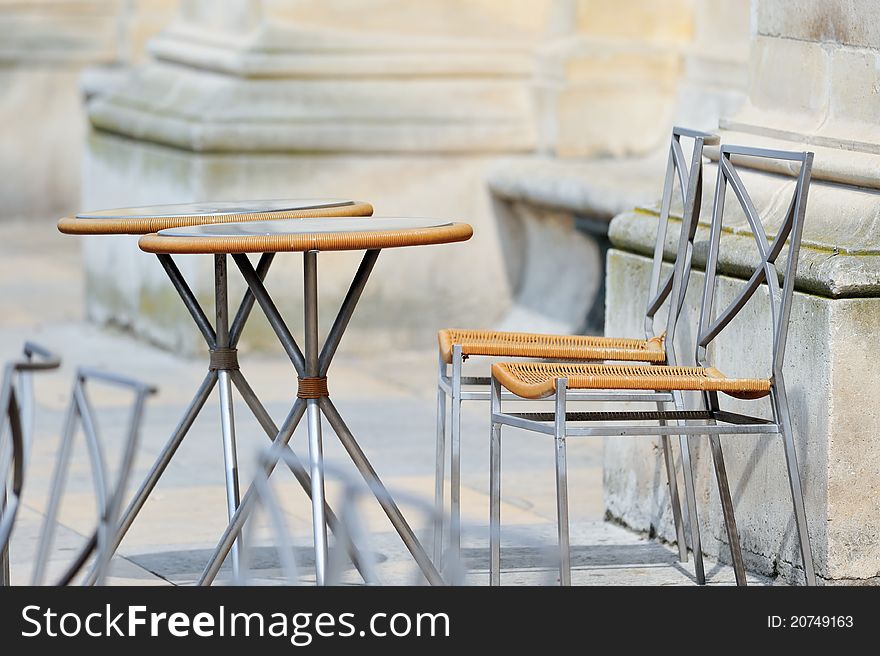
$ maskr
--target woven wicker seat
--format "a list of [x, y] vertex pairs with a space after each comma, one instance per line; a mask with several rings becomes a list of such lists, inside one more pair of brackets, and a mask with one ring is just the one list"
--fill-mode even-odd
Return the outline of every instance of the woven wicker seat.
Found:
[[517, 362], [493, 364], [492, 374], [504, 387], [518, 396], [530, 399], [548, 398], [555, 393], [557, 379], [568, 379], [567, 388], [574, 389], [684, 391], [688, 390], [721, 392], [737, 398], [750, 399], [760, 398], [770, 393], [771, 383], [770, 379], [728, 378], [715, 368], [664, 366], [543, 363]]
[[442, 358], [448, 364], [452, 363], [454, 345], [461, 345], [462, 356], [489, 356], [539, 358], [570, 360], [611, 360], [662, 363], [666, 361], [664, 337], [660, 336], [646, 340], [593, 336], [558, 335], [480, 330], [443, 329], [437, 334]]

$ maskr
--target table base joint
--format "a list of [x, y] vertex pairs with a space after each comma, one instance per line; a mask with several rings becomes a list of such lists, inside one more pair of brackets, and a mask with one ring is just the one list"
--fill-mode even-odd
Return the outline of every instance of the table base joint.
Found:
[[301, 399], [318, 399], [329, 396], [327, 378], [326, 377], [298, 377], [298, 386], [297, 397]]

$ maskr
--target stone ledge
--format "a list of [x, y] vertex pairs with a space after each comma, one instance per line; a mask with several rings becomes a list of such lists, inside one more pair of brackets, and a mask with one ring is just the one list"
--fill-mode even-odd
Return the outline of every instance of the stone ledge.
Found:
[[110, 93], [92, 100], [88, 109], [91, 122], [97, 129], [195, 151], [236, 152], [337, 151], [382, 152], [430, 151], [435, 152], [513, 152], [531, 149], [535, 140], [527, 92], [520, 83], [509, 80], [478, 80], [465, 77], [436, 80], [363, 79], [344, 82], [336, 80], [268, 80], [241, 78], [158, 62], [132, 74], [131, 78]]
[[396, 76], [460, 76], [464, 74], [491, 77], [510, 76], [522, 78], [532, 73], [532, 59], [529, 48], [492, 39], [419, 37], [395, 34], [373, 35], [354, 31], [328, 30], [312, 27], [306, 29], [288, 25], [269, 24], [250, 35], [234, 35], [240, 43], [232, 43], [228, 34], [203, 29], [184, 23], [177, 23], [149, 42], [149, 52], [158, 59], [242, 77], [331, 77], [350, 78], [365, 75]]
[[74, 70], [88, 63], [115, 61], [120, 57], [119, 11], [124, 3], [119, 0], [84, 1], [74, 0], [59, 1], [31, 0], [24, 2], [12, 2], [5, 0], [0, 3], [0, 64], [36, 67], [49, 67]]
[[665, 163], [665, 154], [659, 153], [641, 158], [613, 158], [576, 161], [537, 156], [503, 160], [491, 169], [486, 182], [493, 194], [506, 200], [521, 201], [532, 205], [571, 212], [577, 215], [606, 221], [637, 204], [644, 204], [652, 201], [661, 193]]
[[[880, 198], [858, 188], [814, 181], [810, 189], [795, 288], [800, 291], [832, 298], [874, 297], [880, 294], [880, 235], [874, 227], [880, 219]], [[719, 272], [736, 277], [749, 277], [759, 261], [756, 246], [745, 218], [731, 193], [725, 206], [725, 225], [720, 252]], [[653, 252], [659, 206], [655, 203], [618, 214], [611, 223], [608, 235], [613, 245], [622, 250], [649, 255]], [[780, 191], [779, 175], [741, 168], [739, 172], [768, 230], [768, 239], [772, 239], [786, 209], [794, 181]], [[708, 245], [708, 231], [717, 165], [706, 164], [700, 226], [695, 243], [694, 266], [703, 268]], [[670, 235], [665, 254], [669, 262], [674, 258], [675, 248]], [[674, 206], [673, 213], [682, 211]]]

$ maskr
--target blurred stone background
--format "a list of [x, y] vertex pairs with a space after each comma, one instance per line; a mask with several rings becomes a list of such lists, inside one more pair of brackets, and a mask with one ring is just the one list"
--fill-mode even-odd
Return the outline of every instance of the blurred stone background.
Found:
[[[49, 1], [1, 3], [3, 83], [0, 118], [16, 129], [4, 131], [0, 218], [50, 223], [59, 215], [83, 209], [208, 199], [343, 196], [372, 201], [378, 214], [452, 217], [473, 223], [476, 234], [468, 248], [386, 252], [350, 338], [351, 349], [396, 345], [427, 347], [438, 324], [603, 331], [603, 265], [608, 221], [614, 214], [656, 197], [664, 143], [673, 120], [697, 127], [715, 128], [720, 112], [736, 108], [743, 98], [748, 47], [748, 9], [740, 0], [639, 0], [427, 0], [419, 2], [376, 0]], [[148, 258], [130, 258], [133, 237], [83, 239], [87, 315], [94, 321], [122, 326], [151, 341], [182, 352], [193, 352], [201, 343], [159, 268]], [[327, 317], [343, 293], [355, 255], [333, 254], [322, 276]], [[188, 258], [182, 266], [195, 279], [196, 293], [209, 294], [210, 272], [201, 258]], [[274, 341], [265, 323], [255, 321], [243, 346], [272, 349]], [[296, 264], [280, 261], [274, 279], [295, 275]], [[378, 301], [396, 306], [392, 323]]]

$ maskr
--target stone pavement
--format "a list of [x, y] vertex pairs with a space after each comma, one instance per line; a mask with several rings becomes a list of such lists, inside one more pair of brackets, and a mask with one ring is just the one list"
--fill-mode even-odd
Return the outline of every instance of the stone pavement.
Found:
[[[89, 365], [123, 373], [159, 385], [160, 393], [149, 400], [133, 480], [140, 482], [205, 372], [205, 360], [181, 358], [109, 329], [100, 329], [84, 321], [78, 242], [57, 234], [52, 223], [39, 228], [14, 224], [0, 227], [0, 358], [14, 357], [24, 339], [33, 339], [64, 356], [62, 371], [36, 378], [37, 423], [22, 508], [10, 551], [14, 583], [28, 583], [63, 415], [77, 365]], [[386, 486], [429, 504], [433, 497], [435, 356], [429, 344], [424, 351], [385, 356], [347, 354], [344, 340], [331, 372], [331, 394]], [[222, 457], [216, 395], [210, 399], [114, 559], [111, 584], [191, 584], [197, 578], [226, 521]], [[574, 584], [693, 585], [692, 563], [679, 564], [673, 549], [603, 521], [601, 441], [572, 440], [569, 453]], [[505, 432], [503, 583], [508, 584], [554, 584], [555, 502], [552, 448], [537, 437]], [[464, 404], [462, 459], [465, 583], [480, 585], [487, 583], [488, 433], [485, 405]], [[50, 570], [50, 580], [58, 573], [93, 526], [95, 514], [85, 448], [80, 440], [76, 448]], [[359, 506], [369, 533], [368, 548], [376, 557], [378, 575], [383, 583], [417, 583], [414, 565], [376, 502], [362, 501]], [[276, 421], [283, 419], [295, 395], [295, 374], [283, 354], [242, 353], [242, 369]], [[273, 479], [291, 527], [304, 582], [309, 582], [311, 530], [308, 501], [290, 475], [279, 470]], [[242, 485], [253, 480], [256, 456], [269, 442], [242, 402], [235, 407]], [[111, 463], [118, 451], [113, 439], [125, 419], [127, 395], [95, 386], [92, 390]], [[251, 553], [253, 582], [279, 582], [279, 560], [259, 520]], [[325, 425], [325, 460], [356, 479], [357, 474], [329, 427]], [[429, 548], [425, 508], [402, 502], [402, 508]], [[731, 568], [706, 561], [711, 584], [729, 584], [733, 580]], [[301, 458], [308, 455], [303, 425], [291, 441]], [[340, 484], [330, 480], [327, 491], [331, 502], [340, 502]], [[341, 573], [342, 582], [360, 581], [353, 569]], [[229, 572], [224, 569], [219, 579], [229, 581]]]

